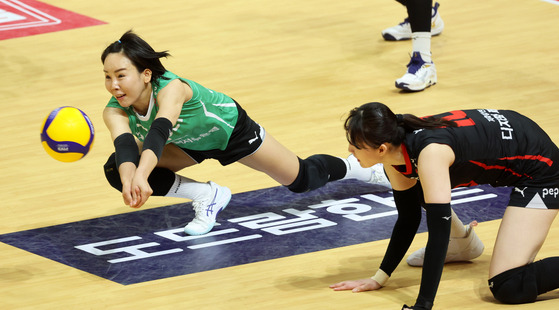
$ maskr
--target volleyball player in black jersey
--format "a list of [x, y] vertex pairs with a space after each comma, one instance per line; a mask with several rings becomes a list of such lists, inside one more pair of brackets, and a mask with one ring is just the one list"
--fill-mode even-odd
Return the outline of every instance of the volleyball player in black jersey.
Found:
[[352, 290], [356, 292], [380, 289], [400, 262], [410, 245], [417, 230], [421, 216], [421, 205], [426, 211], [429, 234], [419, 294], [413, 308], [405, 305], [403, 309], [432, 309], [441, 276], [450, 232], [450, 214], [451, 188], [481, 184], [514, 187], [499, 229], [489, 269], [489, 286], [497, 301], [513, 304], [534, 302], [539, 294], [559, 288], [559, 257], [552, 257], [533, 262], [559, 209], [559, 149], [538, 125], [526, 117], [514, 111], [484, 109], [455, 111], [420, 119], [412, 114], [396, 115], [382, 103], [369, 103], [352, 110], [345, 124], [350, 150], [365, 168], [382, 162], [393, 187], [398, 216], [385, 256], [376, 275], [368, 279], [341, 282], [330, 286], [336, 290]]

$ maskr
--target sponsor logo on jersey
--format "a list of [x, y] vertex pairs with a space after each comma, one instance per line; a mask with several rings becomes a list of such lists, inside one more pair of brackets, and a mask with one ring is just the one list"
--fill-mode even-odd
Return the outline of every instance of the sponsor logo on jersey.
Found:
[[512, 127], [509, 123], [508, 119], [497, 110], [493, 109], [479, 109], [478, 112], [484, 116], [489, 122], [496, 122], [499, 124], [501, 131], [501, 138], [504, 140], [513, 140], [513, 131], [514, 131]]
[[545, 196], [552, 196], [555, 198], [557, 198], [557, 196], [559, 193], [559, 188], [543, 188], [542, 191], [542, 197], [545, 198], [547, 197]]

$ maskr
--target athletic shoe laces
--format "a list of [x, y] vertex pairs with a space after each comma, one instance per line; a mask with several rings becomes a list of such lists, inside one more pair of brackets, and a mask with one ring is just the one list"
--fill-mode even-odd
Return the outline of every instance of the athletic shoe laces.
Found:
[[404, 21], [399, 24], [401, 26], [405, 26], [403, 25], [409, 24], [409, 19], [407, 18], [405, 18]]
[[209, 217], [212, 215], [214, 210], [211, 208], [209, 208], [210, 204], [212, 203], [212, 199], [202, 199], [204, 200], [194, 201], [193, 204], [193, 208], [195, 212], [195, 218], [198, 219]]
[[419, 52], [414, 52], [412, 56], [410, 61], [407, 66], [408, 70], [408, 73], [413, 74], [414, 74], [427, 62], [423, 61], [423, 60], [420, 55]]

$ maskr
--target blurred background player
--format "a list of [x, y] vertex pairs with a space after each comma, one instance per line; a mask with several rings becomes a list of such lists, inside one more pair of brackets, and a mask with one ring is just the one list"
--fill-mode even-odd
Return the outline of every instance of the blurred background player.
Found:
[[431, 57], [431, 37], [439, 35], [444, 30], [444, 23], [439, 14], [439, 2], [432, 6], [432, 0], [396, 0], [406, 7], [408, 14], [408, 18], [396, 26], [388, 28], [382, 31], [383, 38], [388, 41], [399, 41], [412, 39], [412, 52], [411, 59], [407, 66], [407, 72], [400, 78], [396, 80], [395, 85], [398, 88], [407, 91], [421, 91], [428, 87], [437, 83], [437, 76], [436, 69]]

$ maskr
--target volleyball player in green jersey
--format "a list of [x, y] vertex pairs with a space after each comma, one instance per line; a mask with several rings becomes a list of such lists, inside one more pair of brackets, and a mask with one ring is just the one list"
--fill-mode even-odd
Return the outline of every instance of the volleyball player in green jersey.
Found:
[[143, 142], [152, 124], [156, 118], [159, 108], [155, 100], [158, 96], [160, 90], [176, 79], [189, 86], [192, 92], [192, 98], [182, 105], [176, 123], [173, 128], [166, 143], [172, 143], [181, 148], [200, 151], [219, 149], [224, 151], [237, 122], [238, 114], [237, 104], [227, 95], [213, 91], [191, 80], [184, 79], [167, 70], [153, 87], [153, 93], [150, 99], [146, 115], [139, 114], [132, 106], [125, 108], [120, 105], [118, 99], [112, 97], [106, 107], [121, 109], [126, 112], [133, 135]]
[[303, 160], [279, 143], [258, 124], [251, 119], [238, 103], [225, 94], [211, 90], [193, 81], [182, 78], [166, 70], [159, 59], [168, 56], [168, 52], [157, 52], [146, 42], [130, 30], [105, 49], [101, 57], [104, 68], [106, 89], [113, 95], [103, 112], [104, 120], [114, 142], [115, 150], [105, 165], [105, 174], [110, 184], [122, 193], [125, 204], [135, 208], [141, 207], [151, 195], [188, 198], [192, 200], [196, 217], [184, 227], [187, 234], [198, 235], [208, 233], [215, 224], [217, 214], [227, 205], [231, 197], [230, 190], [213, 182], [204, 183], [195, 181], [174, 173], [209, 158], [217, 159], [223, 166], [237, 161], [249, 167], [265, 173], [294, 192], [303, 192], [315, 189], [331, 181], [347, 178], [354, 178], [373, 183], [386, 182], [382, 169], [363, 169], [354, 157], [344, 159], [327, 155], [315, 155]]

